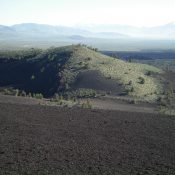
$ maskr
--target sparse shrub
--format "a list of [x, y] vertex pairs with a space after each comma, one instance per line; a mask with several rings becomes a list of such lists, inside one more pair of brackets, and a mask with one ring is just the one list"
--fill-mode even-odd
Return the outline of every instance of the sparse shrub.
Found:
[[136, 99], [134, 99], [130, 101], [130, 104], [138, 104], [138, 100]]
[[41, 73], [43, 73], [45, 69], [43, 66], [40, 70]]
[[29, 78], [32, 80], [36, 79], [35, 78], [35, 76], [33, 75]]
[[132, 62], [132, 58], [128, 58], [127, 62], [128, 61], [130, 64]]
[[19, 96], [20, 95], [20, 91], [17, 89], [10, 88], [7, 88], [0, 90], [0, 94], [1, 93], [5, 95]]
[[107, 94], [109, 95], [113, 92], [110, 91], [108, 91]]
[[77, 101], [76, 97], [73, 97], [72, 101], [73, 99], [73, 102], [75, 102]]
[[52, 61], [55, 59], [55, 55], [50, 55], [49, 53], [48, 58], [49, 59], [47, 60]]
[[19, 96], [19, 89], [16, 89], [15, 92], [15, 96]]
[[137, 78], [139, 79], [139, 83], [142, 84], [144, 84], [145, 83], [145, 79], [142, 77]]
[[96, 91], [92, 89], [85, 89], [82, 88], [78, 89], [74, 91], [69, 91], [64, 94], [64, 96], [68, 97], [68, 95], [70, 99], [77, 98], [85, 98], [96, 97], [97, 95]]
[[89, 57], [85, 60], [90, 61], [93, 59]]
[[88, 100], [82, 104], [82, 108], [91, 109], [92, 108], [92, 104], [88, 101], [90, 100]]
[[160, 104], [162, 97], [158, 97], [157, 100], [158, 104], [159, 102]]
[[64, 100], [63, 96], [56, 93], [53, 99], [51, 100], [54, 102], [60, 103]]
[[145, 75], [150, 76], [151, 75], [151, 71], [147, 71], [145, 74]]
[[84, 69], [88, 69], [89, 68], [89, 64], [87, 62], [84, 66]]
[[28, 97], [32, 97], [32, 95], [29, 91]]
[[3, 89], [3, 94], [6, 95], [11, 95], [10, 91], [7, 89]]
[[81, 61], [78, 63], [81, 67], [83, 64], [83, 62]]
[[128, 84], [129, 85], [133, 84], [132, 83], [131, 79]]
[[130, 92], [134, 92], [134, 88], [133, 86], [130, 88]]
[[23, 90], [20, 95], [24, 97], [26, 97], [26, 92]]
[[80, 98], [85, 98], [92, 97], [96, 97], [96, 91], [91, 89], [80, 89], [76, 91], [76, 96]]
[[92, 49], [96, 52], [98, 51], [98, 48], [96, 48]]
[[35, 93], [37, 94], [33, 94], [33, 98], [40, 99], [44, 98], [42, 97], [44, 96], [40, 93]]
[[133, 91], [134, 93], [134, 87], [133, 86], [129, 86], [131, 87], [127, 87], [125, 90], [125, 94], [124, 92], [125, 95], [130, 95]]
[[69, 88], [69, 84], [67, 83], [65, 83], [65, 90], [68, 90]]

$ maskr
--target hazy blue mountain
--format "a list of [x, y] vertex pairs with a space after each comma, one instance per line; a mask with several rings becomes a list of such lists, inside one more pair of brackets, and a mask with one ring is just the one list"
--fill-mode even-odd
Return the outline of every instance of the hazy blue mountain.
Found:
[[72, 28], [73, 27], [58, 26], [54, 26], [42, 24], [29, 23], [25, 23], [23, 24], [19, 24], [11, 26], [11, 28], [18, 32], [22, 33], [23, 34], [43, 35], [49, 36], [54, 35], [69, 35], [67, 36], [74, 35], [78, 35], [76, 34], [83, 35], [87, 35], [92, 32], [89, 32], [85, 30]]
[[110, 24], [108, 25], [104, 24], [98, 25], [78, 25], [77, 27], [82, 29], [86, 29], [85, 28], [90, 31], [93, 31], [98, 33], [101, 32], [106, 32], [104, 33], [111, 32], [116, 33], [116, 32], [121, 34], [128, 35], [132, 37], [139, 38], [157, 39], [175, 39], [175, 23], [170, 23], [165, 25], [153, 27], [137, 27], [125, 25]]
[[55, 26], [48, 25], [42, 24], [28, 23], [25, 23], [21, 24], [17, 24], [9, 27], [0, 25], [0, 36], [4, 36], [9, 34], [14, 36], [29, 37], [58, 37], [62, 36], [67, 37], [74, 36], [81, 36], [77, 38], [80, 39], [80, 37], [93, 38], [103, 38], [107, 39], [126, 38], [130, 37], [137, 38], [160, 39], [175, 39], [175, 25], [174, 23], [170, 23], [165, 25], [154, 27], [136, 27], [124, 25], [88, 25], [82, 26], [80, 25], [75, 27]]
[[[1, 26], [0, 31], [3, 35], [9, 31], [13, 32], [18, 36], [20, 35], [24, 37], [44, 37], [63, 36], [67, 37], [72, 36], [77, 36], [93, 38], [118, 38], [125, 37], [127, 36], [119, 33], [106, 32], [108, 33], [103, 32], [99, 33], [97, 33], [88, 31], [88, 30], [71, 27], [59, 26], [54, 26], [42, 24], [29, 23], [25, 23], [23, 24], [19, 24], [11, 26], [12, 27]], [[2, 31], [1, 29], [2, 27]], [[75, 40], [75, 37], [74, 38]]]
[[129, 36], [128, 35], [115, 32], [100, 32], [98, 33], [94, 33], [94, 39], [95, 37], [102, 38], [112, 39], [121, 38], [128, 38]]
[[149, 28], [144, 27], [140, 28], [131, 26], [119, 25], [102, 25], [80, 26], [69, 27], [61, 26], [54, 26], [42, 24], [28, 23], [18, 24], [11, 26], [6, 26], [0, 25], [0, 49], [12, 49], [21, 48], [36, 47], [47, 48], [51, 46], [60, 46], [80, 43], [90, 45], [98, 48], [101, 50], [126, 50], [133, 51], [131, 50], [154, 49], [158, 50], [165, 49], [175, 49], [175, 27], [174, 23], [167, 24], [167, 25]]
[[9, 36], [16, 35], [17, 34], [15, 30], [10, 27], [5, 26], [1, 25], [0, 26], [0, 36], [4, 36], [11, 35]]

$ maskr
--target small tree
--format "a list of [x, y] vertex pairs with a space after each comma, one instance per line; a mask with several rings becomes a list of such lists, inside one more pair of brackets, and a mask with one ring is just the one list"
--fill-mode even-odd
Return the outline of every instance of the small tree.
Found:
[[37, 94], [33, 94], [33, 97], [37, 99], [42, 99], [43, 97], [44, 96], [40, 93], [35, 93]]
[[24, 90], [21, 92], [21, 96], [26, 97], [26, 92]]
[[69, 88], [69, 84], [67, 83], [65, 83], [65, 90], [68, 90]]
[[139, 82], [140, 84], [144, 84], [145, 83], [145, 79], [143, 77], [139, 77]]
[[15, 92], [15, 96], [19, 96], [19, 89], [16, 89]]
[[151, 75], [151, 71], [147, 71], [145, 75], [150, 76]]
[[94, 51], [97, 52], [98, 50], [98, 48], [94, 48]]
[[29, 91], [28, 97], [32, 97], [32, 95]]
[[88, 100], [82, 104], [82, 108], [84, 108], [89, 109], [87, 108], [91, 109], [92, 108], [92, 104], [88, 101], [90, 100]]
[[29, 78], [32, 80], [36, 79], [35, 78], [35, 76], [33, 75]]
[[128, 84], [129, 85], [133, 84], [132, 83], [131, 79]]

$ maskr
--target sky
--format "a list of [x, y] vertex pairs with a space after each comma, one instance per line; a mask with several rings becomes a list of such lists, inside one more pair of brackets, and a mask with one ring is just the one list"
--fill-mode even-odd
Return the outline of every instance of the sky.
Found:
[[0, 0], [0, 25], [10, 25], [22, 23], [35, 23], [55, 25], [73, 26], [77, 25], [98, 24], [118, 24], [136, 26], [140, 27], [144, 26], [149, 27], [161, 25], [173, 22], [175, 22], [175, 0]]

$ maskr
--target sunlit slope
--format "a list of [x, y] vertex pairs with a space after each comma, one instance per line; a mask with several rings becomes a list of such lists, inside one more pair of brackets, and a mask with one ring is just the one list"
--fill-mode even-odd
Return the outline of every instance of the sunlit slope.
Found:
[[67, 79], [67, 82], [71, 83], [79, 72], [79, 70], [97, 70], [101, 73], [107, 78], [116, 80], [116, 82], [120, 82], [125, 88], [129, 95], [147, 101], [155, 101], [158, 97], [162, 90], [161, 83], [153, 76], [152, 75], [156, 73], [157, 74], [161, 74], [162, 72], [163, 71], [155, 67], [143, 64], [131, 63], [121, 60], [106, 56], [88, 48], [80, 46], [75, 46], [74, 45], [73, 50], [71, 57], [66, 64], [63, 76]]

